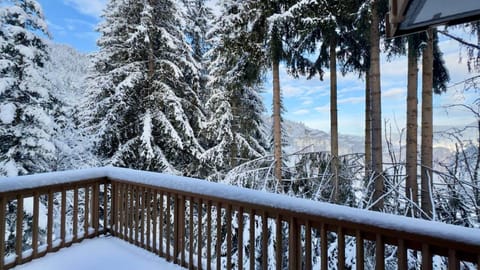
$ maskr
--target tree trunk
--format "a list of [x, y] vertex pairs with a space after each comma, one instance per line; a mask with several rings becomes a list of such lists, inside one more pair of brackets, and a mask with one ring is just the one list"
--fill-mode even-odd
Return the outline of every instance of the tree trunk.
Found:
[[382, 161], [382, 130], [381, 107], [381, 94], [380, 71], [380, 49], [379, 42], [380, 44], [379, 27], [379, 17], [377, 9], [377, 1], [375, 0], [372, 3], [372, 21], [370, 41], [371, 43], [370, 78], [372, 101], [372, 165], [373, 165], [372, 169], [375, 179], [375, 188], [373, 198], [375, 204], [373, 207], [374, 210], [382, 210], [384, 204], [383, 199], [380, 199], [384, 192], [384, 185]]
[[[480, 224], [480, 181], [479, 177], [480, 165], [480, 118], [477, 122], [477, 130], [478, 134], [477, 143], [477, 153], [473, 177], [473, 182], [478, 188], [474, 189], [474, 194], [477, 205], [476, 209], [477, 219], [477, 220]], [[480, 35], [478, 38], [480, 39]]]
[[370, 175], [370, 171], [372, 167], [372, 148], [371, 125], [371, 91], [369, 73], [367, 70], [365, 77], [365, 133], [365, 175]]
[[[418, 99], [417, 95], [418, 87], [418, 63], [416, 51], [414, 47], [413, 36], [408, 41], [408, 79], [407, 86], [408, 90], [407, 95], [407, 110], [406, 153], [406, 172], [407, 176], [406, 187], [406, 197], [412, 200], [412, 202], [418, 205], [418, 194], [417, 171], [417, 154], [418, 150], [417, 141], [418, 117]], [[415, 212], [412, 212], [412, 216], [415, 216]]]
[[334, 36], [330, 42], [330, 107], [330, 122], [331, 144], [332, 164], [332, 169], [334, 184], [334, 199], [336, 203], [339, 203], [340, 184], [338, 174], [338, 134], [337, 97], [337, 91], [336, 54], [336, 40]]
[[273, 126], [274, 148], [274, 158], [275, 160], [274, 175], [277, 180], [280, 181], [282, 180], [282, 146], [281, 123], [281, 102], [280, 89], [279, 66], [279, 61], [274, 59], [272, 62], [273, 88]]
[[421, 148], [421, 205], [422, 209], [428, 216], [424, 218], [431, 218], [433, 213], [432, 210], [431, 192], [432, 184], [432, 174], [431, 170], [432, 166], [432, 151], [433, 131], [432, 124], [433, 120], [432, 105], [433, 72], [433, 32], [431, 29], [427, 31], [427, 45], [423, 52], [422, 88], [422, 115]]

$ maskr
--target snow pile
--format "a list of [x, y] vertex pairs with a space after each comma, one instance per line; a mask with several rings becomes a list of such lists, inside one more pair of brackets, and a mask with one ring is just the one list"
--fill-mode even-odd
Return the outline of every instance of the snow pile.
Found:
[[73, 270], [82, 270], [87, 269], [91, 270], [104, 269], [127, 270], [135, 269], [138, 270], [163, 269], [184, 269], [179, 266], [168, 262], [152, 253], [137, 247], [117, 238], [106, 237], [85, 240], [79, 244], [74, 244], [71, 248], [62, 249], [55, 253], [48, 254], [44, 257], [23, 265], [18, 266], [12, 269], [21, 270], [36, 270], [40, 269], [57, 270], [62, 270], [66, 269]]

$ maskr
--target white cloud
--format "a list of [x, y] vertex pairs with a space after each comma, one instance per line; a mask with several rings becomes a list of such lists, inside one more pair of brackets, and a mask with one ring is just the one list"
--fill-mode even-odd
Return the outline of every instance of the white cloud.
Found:
[[47, 20], [47, 24], [49, 29], [51, 30], [60, 31], [65, 31], [65, 27], [54, 23], [49, 20]]
[[404, 88], [394, 88], [382, 92], [382, 97], [387, 97], [385, 98], [392, 97], [400, 95], [406, 95], [406, 89]]
[[331, 111], [330, 110], [330, 104], [325, 104], [327, 105], [320, 106], [315, 108], [316, 111], [322, 113]]
[[311, 99], [305, 99], [302, 103], [302, 105], [309, 105], [313, 104], [313, 100]]
[[301, 87], [295, 87], [288, 85], [284, 85], [286, 86], [281, 87], [282, 92], [284, 97], [294, 97], [303, 96], [305, 92]]
[[351, 97], [347, 98], [340, 99], [336, 102], [339, 104], [355, 104], [364, 103], [365, 101], [365, 97]]
[[71, 6], [80, 12], [87, 15], [99, 18], [102, 13], [104, 8], [105, 8], [107, 1], [105, 0], [64, 0], [64, 4]]
[[292, 114], [297, 115], [302, 115], [309, 114], [310, 112], [309, 110], [305, 109], [300, 109], [298, 110], [297, 110], [293, 112], [292, 113]]
[[77, 26], [78, 26], [84, 29], [85, 27], [90, 29], [94, 29], [96, 25], [91, 22], [83, 20], [67, 18], [65, 18], [64, 21], [68, 24], [76, 27]]

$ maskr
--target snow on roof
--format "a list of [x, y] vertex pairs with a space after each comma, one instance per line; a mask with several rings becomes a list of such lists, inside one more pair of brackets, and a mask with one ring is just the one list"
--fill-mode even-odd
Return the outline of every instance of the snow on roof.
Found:
[[468, 228], [443, 223], [412, 218], [360, 209], [303, 199], [290, 197], [283, 195], [270, 193], [196, 179], [159, 173], [112, 167], [96, 168], [22, 176], [0, 179], [0, 192], [13, 191], [28, 188], [33, 188], [48, 185], [66, 183], [89, 179], [106, 177], [110, 179], [123, 180], [149, 185], [181, 192], [193, 193], [242, 203], [253, 204], [292, 211], [294, 212], [338, 220], [365, 224], [382, 228], [414, 233], [437, 238], [446, 239], [476, 246], [480, 246], [480, 229]]

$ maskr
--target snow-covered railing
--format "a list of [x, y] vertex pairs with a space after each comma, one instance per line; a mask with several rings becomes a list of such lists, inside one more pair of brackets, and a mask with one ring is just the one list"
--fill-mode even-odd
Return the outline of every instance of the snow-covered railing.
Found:
[[[0, 178], [0, 252], [4, 259], [0, 259], [0, 269], [8, 269], [36, 258], [42, 257], [49, 252], [53, 252], [81, 241], [85, 238], [91, 238], [108, 231], [100, 219], [100, 209], [107, 209], [108, 199], [105, 198], [105, 191], [109, 182], [107, 178], [102, 175], [105, 171], [93, 170], [87, 177], [81, 172], [50, 173], [28, 176], [5, 178]], [[108, 217], [102, 213], [102, 217]]]
[[[480, 265], [480, 230], [317, 202], [219, 184], [196, 179], [125, 169], [108, 167], [102, 168], [0, 179], [0, 252], [4, 253], [13, 240], [15, 256], [0, 260], [0, 269], [6, 269], [85, 238], [107, 232], [157, 254], [182, 266], [200, 269], [255, 269], [262, 268], [291, 269], [332, 268], [343, 269], [353, 261], [357, 269], [371, 268], [367, 261], [372, 261], [376, 269], [385, 269], [386, 254], [397, 258], [394, 267], [405, 270], [420, 253], [422, 269], [432, 269], [434, 257], [438, 255], [452, 269], [460, 269], [460, 263], [470, 263], [472, 267]], [[13, 233], [8, 240], [9, 215], [15, 215], [14, 231], [22, 231], [22, 238]], [[31, 228], [33, 242], [25, 241]], [[46, 215], [46, 225], [39, 222], [41, 215]], [[24, 222], [31, 213], [33, 214], [32, 222]], [[41, 210], [44, 203], [48, 211]], [[68, 223], [71, 211], [73, 220]], [[43, 241], [47, 246], [41, 248]], [[27, 202], [33, 196], [33, 202]]]

